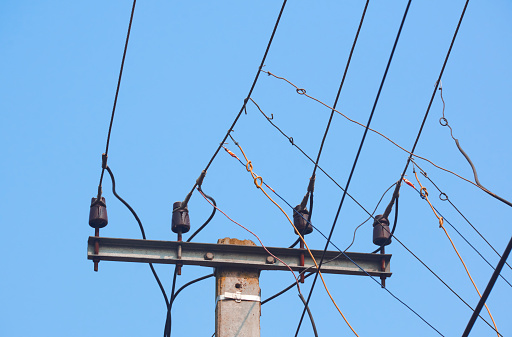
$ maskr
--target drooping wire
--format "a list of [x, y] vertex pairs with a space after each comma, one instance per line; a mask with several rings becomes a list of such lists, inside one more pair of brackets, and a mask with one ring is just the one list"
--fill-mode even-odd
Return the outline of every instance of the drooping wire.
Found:
[[[132, 6], [128, 28], [123, 53], [116, 90], [110, 121], [106, 143], [105, 151], [104, 155], [105, 161], [108, 156], [109, 145], [113, 123], [114, 116], [115, 114], [118, 96], [122, 77], [126, 55], [132, 25], [136, 3], [136, 0], [134, 0]], [[98, 189], [98, 199], [101, 195], [101, 190], [102, 182], [106, 165], [104, 162], [101, 173]]]
[[[146, 235], [142, 223], [140, 219], [134, 210], [124, 199], [120, 197], [116, 191], [116, 185], [114, 176], [109, 166], [106, 166], [106, 169], [109, 174], [111, 178], [112, 184], [112, 191], [115, 197], [127, 207], [134, 217], [138, 224], [142, 235], [143, 239], [146, 240]], [[156, 280], [161, 291], [165, 301], [166, 307], [169, 307], [169, 301], [167, 295], [163, 286], [154, 268], [152, 263], [148, 263], [151, 270]]]
[[[350, 118], [346, 115], [339, 111], [335, 109], [333, 110], [351, 122], [361, 126], [366, 129], [382, 137], [397, 147], [411, 156], [421, 159], [429, 163], [435, 167], [451, 174], [481, 189], [486, 192], [489, 192], [482, 187], [470, 180], [465, 178], [458, 174], [435, 163], [429, 159], [425, 157], [420, 156], [406, 149], [382, 133], [372, 128], [367, 127], [363, 124], [355, 120]], [[262, 70], [265, 73], [278, 79], [284, 80], [292, 86], [296, 88], [296, 90], [299, 95], [303, 95], [319, 103], [332, 110], [333, 108], [320, 100], [314, 97], [307, 94], [305, 89], [299, 87], [289, 80], [283, 77], [278, 76], [271, 72]], [[288, 137], [291, 143], [293, 141], [293, 137]], [[277, 129], [281, 131], [279, 128], [272, 123]], [[264, 114], [267, 119], [270, 118]]]
[[[436, 188], [440, 193], [439, 198], [443, 201], [448, 201], [453, 208], [458, 212], [471, 227], [487, 244], [501, 259], [502, 256], [494, 247], [478, 230], [464, 215], [453, 203], [446, 193], [443, 192], [432, 179], [428, 176], [427, 172], [422, 169], [413, 159], [412, 161], [413, 163], [420, 171]], [[506, 262], [505, 263], [512, 271], [512, 267]]]
[[375, 214], [376, 211], [378, 207], [382, 201], [384, 197], [391, 188], [395, 186], [396, 182], [386, 189], [386, 190], [382, 195], [374, 209], [372, 213], [372, 216], [369, 217], [360, 224], [355, 228], [353, 234], [353, 238], [350, 244], [344, 251], [346, 251], [354, 244], [357, 230], [372, 218], [373, 214]]
[[[406, 7], [400, 26], [396, 36], [395, 41], [388, 60], [387, 65], [380, 84], [372, 109], [355, 158], [351, 171], [347, 180], [347, 183], [331, 228], [328, 239], [322, 254], [317, 272], [307, 298], [306, 303], [310, 301], [323, 260], [333, 233], [336, 226], [337, 220], [344, 202], [347, 192], [363, 146], [378, 102], [384, 84], [394, 55], [395, 50], [399, 40], [408, 12], [412, 0], [409, 0]], [[295, 335], [297, 337], [305, 314], [305, 309], [304, 309], [301, 316]]]
[[[241, 108], [230, 127], [211, 158], [203, 171], [205, 172], [207, 171], [220, 150], [242, 114], [246, 108], [246, 105], [251, 96], [259, 77], [260, 71], [263, 67], [274, 37], [278, 27], [282, 15], [287, 2], [287, 0], [284, 0], [281, 7], [280, 11], [275, 24], [264, 54], [254, 80], [247, 96], [244, 100]], [[186, 206], [187, 203], [195, 189], [198, 185], [197, 180], [182, 204], [182, 207]]]
[[[167, 310], [165, 327], [164, 330], [164, 337], [171, 337], [171, 330], [172, 324], [171, 315], [172, 303], [174, 299], [177, 294], [174, 293], [177, 277], [177, 270], [175, 266], [173, 277], [171, 295], [171, 300]], [[192, 239], [210, 223], [216, 212], [216, 208], [214, 206], [210, 217], [185, 241], [190, 243]], [[213, 205], [216, 206], [216, 202], [211, 196], [204, 194], [211, 201]], [[202, 190], [202, 186], [197, 187]]]
[[440, 125], [447, 126], [450, 130], [451, 137], [454, 141], [458, 149], [465, 158], [470, 165], [472, 169], [475, 181], [477, 185], [490, 195], [508, 205], [512, 207], [512, 203], [504, 199], [493, 193], [483, 186], [479, 181], [476, 169], [473, 163], [470, 158], [460, 145], [459, 140], [453, 136], [453, 128], [449, 125], [448, 121], [445, 117], [445, 102], [443, 97], [442, 88], [442, 84], [440, 81], [439, 86], [440, 94], [443, 104], [443, 112], [442, 110], [443, 117], [439, 121]]
[[[439, 227], [442, 228], [450, 242], [454, 250], [461, 262], [468, 276], [476, 291], [481, 298], [482, 296], [468, 269], [462, 257], [458, 251], [454, 243], [449, 234], [444, 226], [444, 219], [439, 215], [434, 207], [431, 203], [428, 197], [428, 192], [426, 188], [422, 185], [418, 177], [416, 172], [413, 166], [413, 171], [415, 175], [417, 181], [420, 186], [420, 196], [428, 202], [439, 222]], [[498, 329], [488, 306], [485, 304], [488, 313], [493, 323], [496, 332], [498, 332]]]

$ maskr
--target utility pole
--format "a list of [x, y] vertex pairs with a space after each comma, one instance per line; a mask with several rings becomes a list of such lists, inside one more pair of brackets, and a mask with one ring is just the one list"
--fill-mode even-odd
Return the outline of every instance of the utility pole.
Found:
[[[215, 293], [216, 307], [215, 315], [216, 319], [215, 327], [216, 337], [260, 337], [261, 296], [260, 298], [259, 275], [262, 270], [289, 270], [286, 266], [269, 255], [263, 247], [257, 246], [251, 241], [226, 238], [218, 240], [217, 244], [176, 241], [165, 241], [110, 238], [91, 236], [88, 241], [88, 259], [95, 261], [114, 261], [190, 265], [196, 265], [216, 268], [216, 289]], [[322, 273], [357, 275], [371, 275], [384, 279], [391, 276], [390, 267], [391, 254], [374, 254], [346, 252], [344, 255], [336, 251], [326, 251], [323, 259], [329, 263], [324, 263], [321, 268]], [[280, 259], [295, 271], [316, 271], [315, 265], [309, 254], [305, 254], [303, 249], [266, 247], [269, 251]], [[312, 254], [318, 262], [323, 254], [323, 250], [311, 250]]]

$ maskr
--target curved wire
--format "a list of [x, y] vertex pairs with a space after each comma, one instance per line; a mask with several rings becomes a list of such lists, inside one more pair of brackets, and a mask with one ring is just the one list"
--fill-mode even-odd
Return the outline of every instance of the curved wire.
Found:
[[[112, 191], [115, 197], [125, 205], [129, 210], [132, 214], [136, 220], [139, 226], [143, 239], [146, 240], [145, 232], [141, 221], [136, 213], [130, 205], [122, 198], [117, 194], [116, 189], [116, 185], [114, 176], [109, 166], [106, 166], [106, 169], [109, 174], [111, 178], [112, 184]], [[167, 308], [169, 305], [169, 301], [167, 295], [163, 286], [154, 268], [152, 263], [148, 263], [151, 270], [156, 280], [164, 298], [166, 306]]]
[[440, 120], [440, 124], [443, 126], [447, 126], [450, 130], [451, 137], [455, 142], [458, 149], [465, 158], [470, 165], [472, 169], [476, 185], [486, 192], [490, 195], [499, 200], [512, 207], [512, 203], [507, 200], [500, 197], [492, 192], [486, 188], [480, 183], [476, 169], [473, 163], [467, 153], [461, 147], [458, 139], [453, 136], [453, 131], [452, 127], [448, 124], [448, 120], [445, 117], [444, 111], [445, 109], [445, 102], [442, 93], [442, 83], [439, 83], [440, 94], [443, 104], [443, 116]]
[[215, 214], [217, 209], [215, 208], [216, 204], [215, 200], [210, 196], [205, 194], [206, 197], [211, 200], [214, 206], [211, 214], [209, 218], [186, 240], [186, 242], [190, 242], [197, 234], [203, 230], [206, 226], [211, 221]]
[[[354, 244], [357, 230], [362, 226], [373, 217], [368, 217], [366, 220], [356, 227], [353, 234], [353, 238], [351, 243], [350, 244], [344, 251], [346, 251]], [[384, 197], [391, 188], [397, 184], [395, 183], [394, 183], [383, 193], [377, 204], [372, 213], [372, 216], [376, 211], [377, 209]]]

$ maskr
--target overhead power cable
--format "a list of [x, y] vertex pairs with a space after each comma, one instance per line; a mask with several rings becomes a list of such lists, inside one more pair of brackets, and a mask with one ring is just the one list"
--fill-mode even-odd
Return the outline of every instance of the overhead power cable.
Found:
[[[413, 160], [412, 161], [413, 163], [420, 171], [436, 188], [440, 193], [439, 198], [443, 201], [448, 201], [450, 204], [463, 218], [471, 227], [487, 244], [500, 258], [503, 257], [499, 253], [494, 247], [478, 230], [467, 218], [453, 203], [446, 193], [444, 193], [422, 168]], [[506, 262], [505, 263], [512, 271], [512, 267]]]
[[512, 236], [507, 246], [502, 256], [502, 257], [498, 263], [496, 268], [491, 277], [486, 288], [479, 301], [464, 331], [462, 337], [467, 337], [471, 331], [474, 324], [481, 311], [482, 307], [484, 306], [486, 301], [492, 290], [497, 279], [500, 274], [503, 267], [512, 249]]
[[[381, 287], [380, 282], [378, 281], [365, 270], [354, 261], [342, 250], [332, 242], [328, 242], [337, 249], [340, 253], [335, 257], [323, 263], [325, 264], [337, 259], [342, 255], [346, 258], [364, 273], [368, 276]], [[418, 317], [425, 323], [439, 334], [443, 337], [443, 335], [414, 310], [387, 288], [386, 287], [382, 287], [384, 289], [395, 299], [398, 301]], [[278, 197], [290, 207], [294, 212], [300, 216], [314, 228], [318, 232], [327, 240], [328, 238], [317, 228], [313, 225], [299, 213], [296, 209], [265, 182], [263, 180], [262, 184], [268, 188]], [[224, 147], [226, 151], [230, 155], [235, 158], [245, 167], [246, 165], [243, 164], [236, 154]], [[449, 287], [438, 277], [452, 292], [456, 295], [470, 308], [471, 308], [462, 298]], [[292, 287], [288, 287], [280, 293], [276, 294], [275, 297], [276, 297], [283, 293]], [[409, 249], [402, 244], [410, 253], [414, 255]], [[301, 272], [301, 274], [309, 269], [307, 268]], [[420, 260], [424, 265], [428, 268], [424, 262]], [[236, 145], [236, 142], [233, 138], [233, 140]], [[430, 267], [429, 270], [433, 273]], [[415, 256], [418, 260], [420, 259], [416, 256]], [[309, 276], [308, 274], [305, 278]], [[488, 323], [484, 320], [488, 324]]]
[[[450, 242], [454, 250], [461, 262], [470, 280], [479, 296], [481, 297], [481, 294], [468, 269], [466, 264], [457, 249], [455, 245], [448, 232], [444, 226], [444, 221], [443, 217], [439, 215], [434, 207], [431, 203], [428, 197], [428, 193], [427, 188], [423, 187], [418, 177], [416, 172], [413, 167], [414, 174], [417, 181], [420, 186], [420, 196], [425, 199], [433, 211], [435, 215], [439, 221], [439, 227], [443, 230]], [[493, 323], [496, 332], [498, 332], [498, 329], [492, 314], [490, 310], [486, 304], [485, 305], [486, 309]]]
[[[327, 124], [319, 149], [313, 170], [308, 187], [307, 193], [304, 199], [307, 203], [308, 193], [310, 199], [309, 220], [311, 221], [313, 213], [314, 191], [314, 184], [316, 172], [320, 158], [323, 148], [338, 102], [341, 93], [348, 71], [355, 48], [364, 20], [367, 9], [368, 8], [369, 0], [367, 0], [365, 4], [358, 28], [352, 44], [352, 45], [339, 88], [334, 102], [332, 111]], [[305, 231], [307, 227], [303, 230]]]
[[[339, 188], [343, 191], [345, 191], [343, 187], [330, 175], [321, 167], [306, 153], [296, 144], [293, 138], [289, 136], [285, 133], [272, 121], [272, 117], [270, 118], [265, 114], [257, 103], [251, 98], [250, 100], [252, 101], [264, 117], [285, 137], [290, 141], [291, 145], [295, 147], [310, 161], [322, 172]], [[370, 212], [355, 199], [351, 194], [347, 192], [347, 195], [362, 209], [369, 215], [372, 216]]]
[[[136, 0], [134, 0], [132, 6], [129, 24], [124, 47], [122, 59], [118, 79], [114, 101], [111, 116], [108, 132], [106, 143], [105, 152], [103, 157], [105, 162], [106, 161], [108, 157], [109, 144], [110, 140], [113, 123], [117, 102], [120, 87], [124, 66], [128, 44], [129, 42], [130, 35], [134, 14], [136, 4]], [[101, 195], [101, 189], [106, 163], [104, 163], [102, 166], [101, 176], [100, 177], [98, 189], [98, 199]]]
[[[203, 171], [203, 173], [207, 171], [220, 150], [242, 114], [246, 107], [246, 105], [251, 96], [259, 77], [260, 71], [263, 67], [274, 37], [278, 27], [282, 15], [287, 2], [287, 0], [284, 0], [281, 7], [280, 11], [275, 24], [270, 38], [265, 51], [259, 67], [258, 68], [255, 78], [252, 84], [248, 94], [246, 98], [244, 99], [243, 104], [239, 112], [236, 116], [233, 122], [211, 158]], [[186, 197], [181, 206], [182, 207], [186, 207], [187, 204], [195, 189], [198, 185], [197, 180], [196, 182]]]
[[[387, 65], [380, 84], [372, 109], [355, 158], [348, 180], [335, 217], [324, 249], [320, 261], [319, 266], [309, 293], [306, 303], [310, 301], [322, 263], [337, 222], [337, 220], [344, 202], [347, 192], [361, 152], [370, 125], [386, 78], [390, 66], [394, 55], [395, 50], [399, 40], [408, 12], [412, 0], [409, 0], [406, 7], [399, 29], [396, 36], [395, 41], [388, 60]], [[298, 335], [304, 316], [306, 310], [304, 308], [294, 337]]]
[[[442, 67], [440, 73], [436, 82], [435, 87], [430, 100], [422, 122], [415, 141], [403, 171], [399, 180], [401, 182], [405, 176], [409, 165], [411, 161], [415, 150], [420, 138], [423, 129], [425, 124], [436, 93], [447, 63], [456, 38], [467, 8], [469, 1], [470, 0], [466, 0], [463, 10], [460, 17], [455, 31]], [[472, 182], [462, 177], [461, 178], [471, 183], [476, 186], [479, 186]], [[395, 190], [396, 192], [398, 189], [398, 185]], [[391, 203], [394, 201], [392, 199]]]

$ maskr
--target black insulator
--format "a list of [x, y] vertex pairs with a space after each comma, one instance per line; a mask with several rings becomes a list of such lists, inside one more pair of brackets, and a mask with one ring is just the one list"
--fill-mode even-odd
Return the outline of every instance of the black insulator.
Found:
[[389, 220], [382, 215], [378, 215], [374, 217], [373, 230], [373, 243], [379, 246], [385, 246], [391, 244], [391, 233], [389, 227]]
[[175, 202], [173, 205], [172, 224], [171, 228], [174, 233], [180, 233], [178, 232], [185, 233], [190, 230], [190, 223], [189, 212], [187, 207], [181, 208], [182, 202]]
[[104, 196], [99, 199], [93, 197], [91, 201], [89, 220], [89, 225], [94, 228], [101, 228], [105, 227], [108, 223], [108, 219], [106, 205]]
[[306, 208], [302, 208], [300, 204], [293, 209], [295, 210], [293, 215], [294, 223], [295, 226], [300, 233], [305, 235], [311, 233], [313, 230], [313, 228], [310, 222], [309, 223], [310, 215]]

